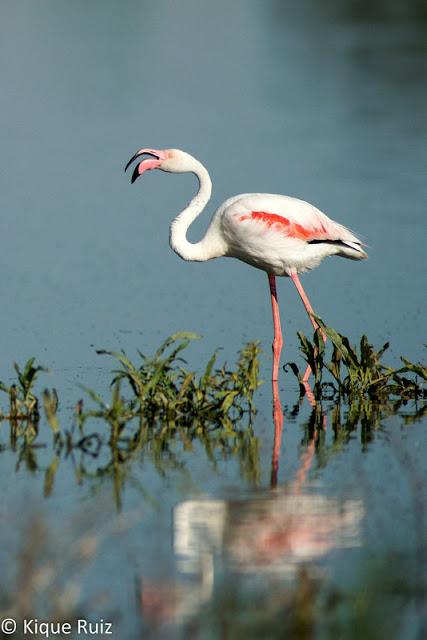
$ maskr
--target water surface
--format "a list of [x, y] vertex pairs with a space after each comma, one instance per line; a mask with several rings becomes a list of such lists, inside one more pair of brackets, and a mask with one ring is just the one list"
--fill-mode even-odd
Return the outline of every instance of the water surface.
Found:
[[[327, 322], [355, 340], [364, 332], [378, 345], [391, 340], [390, 362], [395, 365], [401, 353], [414, 360], [423, 358], [425, 314], [425, 252], [426, 16], [418, 4], [374, 3], [364, 13], [354, 5], [277, 2], [145, 2], [24, 2], [4, 6], [1, 23], [1, 180], [3, 301], [0, 380], [11, 379], [11, 364], [34, 355], [53, 372], [43, 384], [58, 387], [64, 424], [81, 393], [79, 382], [106, 391], [111, 363], [95, 354], [95, 347], [153, 352], [164, 337], [179, 330], [195, 331], [205, 336], [187, 352], [191, 367], [201, 366], [218, 346], [230, 362], [246, 340], [259, 339], [263, 346], [262, 376], [268, 377], [272, 326], [265, 274], [236, 261], [220, 260], [202, 264], [183, 263], [168, 248], [168, 224], [197, 189], [193, 177], [151, 173], [131, 187], [122, 170], [127, 160], [140, 146], [177, 147], [190, 151], [210, 169], [214, 187], [212, 203], [190, 231], [191, 240], [200, 238], [215, 207], [231, 194], [253, 191], [285, 193], [306, 199], [359, 234], [368, 244], [369, 260], [361, 264], [332, 258], [302, 280], [314, 307]], [[9, 443], [7, 424], [2, 424], [2, 562], [12, 580], [18, 571], [9, 558], [22, 552], [33, 516], [42, 517], [59, 575], [65, 575], [64, 542], [89, 529], [101, 539], [94, 559], [79, 576], [87, 615], [114, 617], [121, 637], [134, 637], [137, 631], [175, 635], [213, 604], [230, 575], [245, 589], [245, 579], [258, 577], [264, 594], [296, 583], [301, 566], [344, 585], [349, 576], [357, 583], [361, 557], [367, 566], [378, 553], [406, 555], [424, 533], [425, 420], [407, 424], [402, 416], [386, 417], [370, 435], [362, 423], [341, 442], [332, 429], [330, 411], [323, 432], [307, 429], [311, 408], [306, 401], [296, 416], [286, 412], [277, 479], [271, 489], [271, 462], [274, 428], [268, 384], [256, 394], [258, 413], [252, 428], [260, 446], [257, 467], [248, 469], [235, 455], [207, 457], [200, 446], [186, 452], [177, 441], [173, 448], [180, 464], [165, 459], [163, 468], [145, 456], [131, 462], [118, 500], [113, 478], [96, 473], [109, 459], [85, 461], [94, 477], [81, 477], [73, 456], [60, 463], [49, 499], [43, 497], [44, 474], [54, 455], [49, 445], [35, 452], [37, 460], [18, 460]], [[283, 278], [278, 288], [285, 335], [284, 361], [298, 359], [296, 330], [309, 331], [308, 321], [291, 283]], [[409, 637], [417, 637], [424, 614], [415, 607], [399, 620]], [[282, 404], [290, 409], [297, 400], [297, 388], [289, 373], [280, 380]], [[50, 616], [43, 593], [32, 615]]]

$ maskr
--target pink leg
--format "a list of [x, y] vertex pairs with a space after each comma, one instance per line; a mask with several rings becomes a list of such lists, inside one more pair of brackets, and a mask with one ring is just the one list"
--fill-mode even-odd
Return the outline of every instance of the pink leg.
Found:
[[[316, 322], [313, 317], [314, 311], [302, 286], [298, 276], [296, 273], [295, 273], [290, 276], [295, 285], [298, 292], [301, 298], [308, 315], [315, 331], [320, 328]], [[307, 381], [311, 373], [311, 367], [308, 365], [303, 377], [303, 382]], [[326, 343], [326, 336], [322, 331], [321, 333], [324, 343]]]
[[274, 435], [271, 476], [271, 487], [274, 488], [277, 486], [279, 463], [281, 448], [283, 425], [284, 417], [279, 394], [278, 381], [272, 381], [273, 403], [273, 418], [275, 430]]
[[281, 329], [276, 287], [276, 280], [274, 275], [268, 274], [269, 285], [270, 289], [274, 330], [274, 338], [272, 346], [273, 354], [273, 358], [272, 381], [277, 381], [278, 377], [279, 363], [281, 350], [283, 345], [283, 341]]

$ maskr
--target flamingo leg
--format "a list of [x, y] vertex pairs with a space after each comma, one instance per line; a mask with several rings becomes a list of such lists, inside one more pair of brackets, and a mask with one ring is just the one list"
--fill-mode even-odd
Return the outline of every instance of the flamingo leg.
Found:
[[[290, 275], [290, 276], [300, 296], [308, 315], [313, 327], [315, 331], [319, 329], [319, 325], [318, 325], [313, 317], [314, 311], [304, 290], [296, 272]], [[311, 373], [311, 367], [307, 366], [306, 370], [303, 377], [303, 382], [307, 381]], [[321, 330], [321, 333], [324, 343], [326, 343], [326, 336]]]
[[271, 479], [271, 488], [277, 487], [279, 464], [283, 427], [284, 416], [279, 393], [279, 389], [277, 380], [272, 382], [273, 402], [273, 420], [275, 429], [272, 458]]
[[272, 346], [273, 356], [272, 381], [278, 381], [278, 375], [280, 356], [283, 344], [283, 340], [280, 322], [280, 316], [277, 298], [276, 283], [275, 275], [267, 274], [268, 276], [271, 298], [274, 332], [274, 337]]

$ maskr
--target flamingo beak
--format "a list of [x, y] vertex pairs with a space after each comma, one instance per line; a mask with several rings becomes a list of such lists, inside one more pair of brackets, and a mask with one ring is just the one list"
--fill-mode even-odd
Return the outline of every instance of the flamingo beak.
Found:
[[153, 169], [158, 168], [167, 157], [165, 152], [158, 150], [150, 149], [146, 148], [142, 148], [134, 154], [134, 156], [130, 159], [125, 168], [125, 172], [133, 162], [138, 158], [144, 155], [151, 156], [143, 160], [136, 166], [132, 175], [131, 183], [134, 183], [136, 179], [146, 171]]

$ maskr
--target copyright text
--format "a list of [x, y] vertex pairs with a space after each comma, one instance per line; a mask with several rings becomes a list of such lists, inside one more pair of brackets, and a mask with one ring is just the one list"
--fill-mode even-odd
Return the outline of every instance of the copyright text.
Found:
[[3, 634], [11, 636], [18, 631], [24, 635], [29, 636], [37, 636], [47, 638], [75, 634], [82, 636], [93, 636], [112, 635], [112, 623], [101, 619], [97, 621], [90, 621], [86, 619], [78, 619], [72, 622], [62, 622], [46, 621], [35, 618], [29, 618], [19, 622], [12, 618], [6, 618], [0, 621], [0, 629]]

